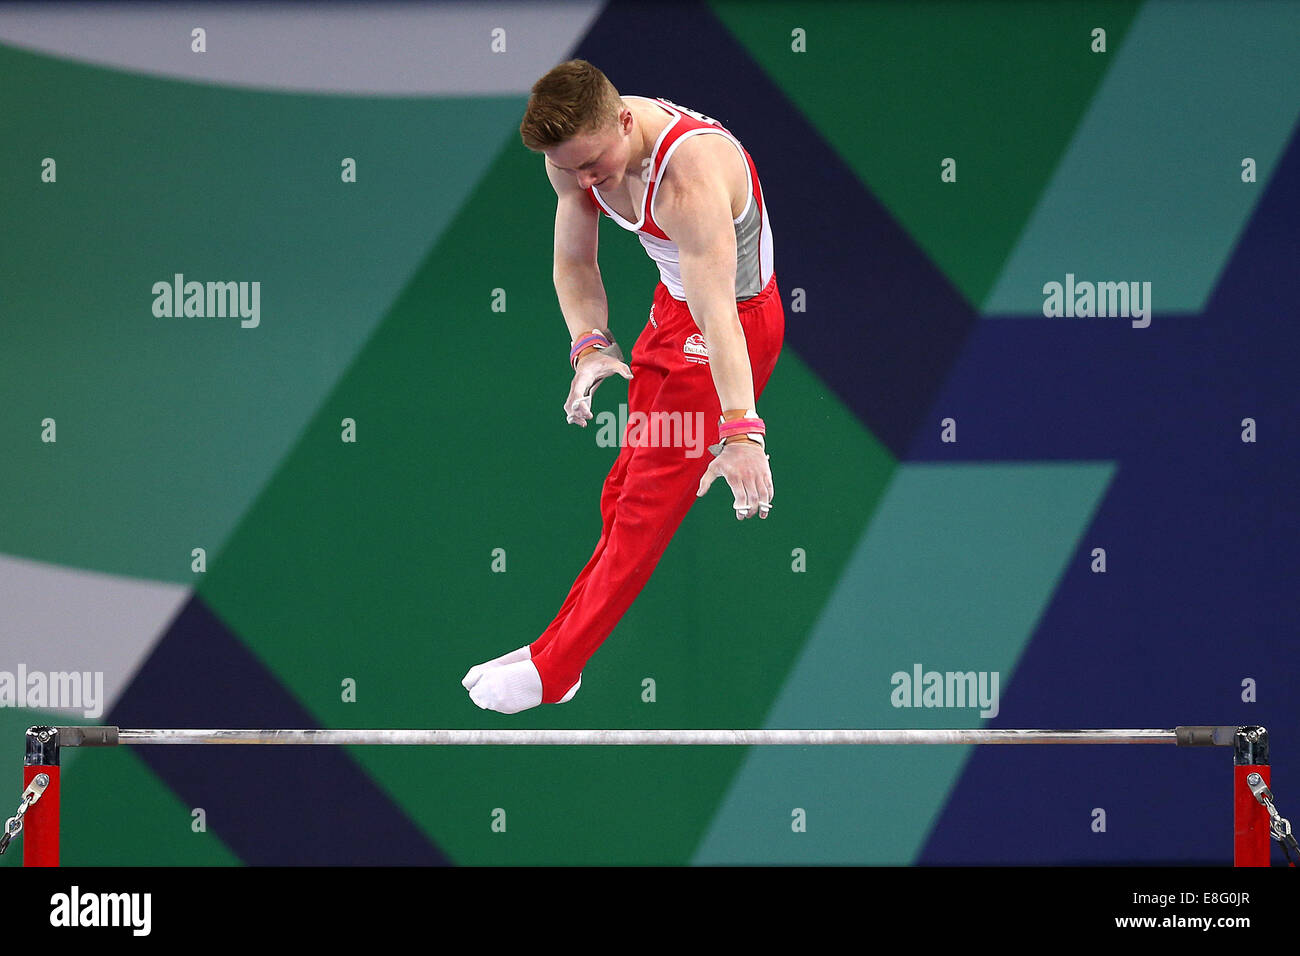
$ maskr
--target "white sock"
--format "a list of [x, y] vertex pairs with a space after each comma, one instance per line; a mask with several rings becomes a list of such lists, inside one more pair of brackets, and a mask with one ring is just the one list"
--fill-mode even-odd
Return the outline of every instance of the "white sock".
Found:
[[[536, 667], [530, 659], [489, 668], [481, 673], [470, 691], [471, 700], [482, 709], [492, 710], [505, 714], [513, 714], [542, 704], [542, 683]], [[582, 683], [580, 678], [563, 697], [559, 703], [568, 702], [573, 698]]]
[[531, 659], [530, 644], [524, 646], [492, 660], [474, 666], [466, 674], [462, 681], [462, 685], [469, 691], [476, 684], [487, 669]]
[[469, 692], [472, 701], [481, 708], [507, 714], [513, 714], [540, 705], [542, 701], [542, 681], [531, 659], [489, 668], [484, 671]]

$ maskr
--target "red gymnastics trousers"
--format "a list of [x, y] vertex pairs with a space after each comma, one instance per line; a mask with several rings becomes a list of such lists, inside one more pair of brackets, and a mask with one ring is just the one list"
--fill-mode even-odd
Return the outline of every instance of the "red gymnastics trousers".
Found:
[[[628, 422], [618, 455], [604, 483], [600, 501], [602, 531], [592, 556], [578, 575], [554, 620], [530, 647], [532, 659], [542, 680], [543, 703], [557, 703], [578, 680], [583, 668], [643, 588], [696, 497], [699, 484], [713, 457], [706, 448], [717, 441], [717, 422], [722, 413], [703, 338], [685, 302], [674, 299], [661, 281], [656, 287], [650, 317], [632, 349], [630, 365], [634, 377], [628, 384]], [[756, 403], [772, 374], [783, 342], [784, 312], [774, 273], [761, 293], [736, 305], [747, 346]], [[670, 422], [667, 413], [677, 412], [705, 430], [690, 442], [667, 440], [665, 427], [634, 429], [638, 412], [646, 413], [643, 422]], [[733, 521], [729, 486], [725, 513]]]

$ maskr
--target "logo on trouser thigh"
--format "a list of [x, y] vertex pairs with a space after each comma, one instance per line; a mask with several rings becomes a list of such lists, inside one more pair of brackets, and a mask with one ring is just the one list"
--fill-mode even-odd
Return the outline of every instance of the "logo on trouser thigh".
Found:
[[652, 304], [649, 315], [649, 322], [653, 328], [657, 329], [657, 323], [654, 316], [654, 305]]
[[686, 361], [698, 364], [709, 365], [707, 344], [702, 334], [694, 333], [685, 340], [683, 347], [683, 351]]

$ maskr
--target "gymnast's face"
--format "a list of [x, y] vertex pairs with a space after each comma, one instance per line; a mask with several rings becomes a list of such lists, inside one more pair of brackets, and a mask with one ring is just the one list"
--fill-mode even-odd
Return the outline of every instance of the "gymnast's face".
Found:
[[579, 186], [584, 189], [594, 186], [604, 189], [615, 189], [623, 184], [631, 149], [633, 118], [630, 110], [622, 108], [618, 123], [597, 131], [578, 135], [545, 152], [552, 164], [569, 175], [575, 176]]

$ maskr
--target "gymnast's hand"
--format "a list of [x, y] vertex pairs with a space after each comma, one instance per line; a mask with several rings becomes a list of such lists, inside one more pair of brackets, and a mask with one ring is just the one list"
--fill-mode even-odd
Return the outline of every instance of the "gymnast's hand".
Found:
[[628, 365], [601, 351], [593, 351], [579, 359], [574, 377], [564, 407], [567, 423], [578, 424], [585, 428], [587, 421], [592, 418], [591, 401], [600, 382], [611, 375], [617, 374], [630, 381], [634, 375]]
[[734, 440], [727, 443], [708, 466], [697, 491], [697, 497], [703, 496], [717, 477], [725, 478], [733, 493], [737, 520], [758, 516], [765, 520], [770, 510], [774, 491], [768, 456], [762, 446], [754, 442]]

